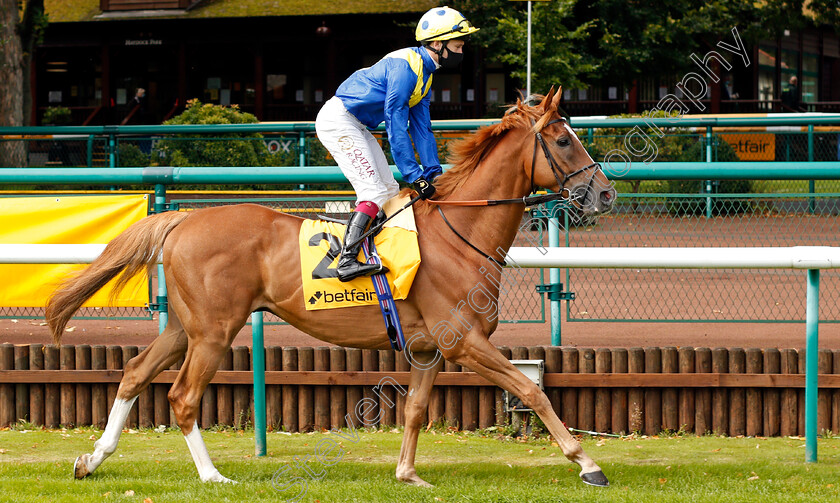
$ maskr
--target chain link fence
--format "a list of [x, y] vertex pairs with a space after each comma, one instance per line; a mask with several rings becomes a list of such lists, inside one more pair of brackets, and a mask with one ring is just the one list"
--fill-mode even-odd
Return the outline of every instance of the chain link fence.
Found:
[[[623, 247], [749, 247], [840, 246], [840, 193], [813, 195], [712, 194], [667, 194], [659, 195], [625, 194], [619, 197], [611, 214], [601, 217], [589, 225], [567, 227], [566, 247], [615, 247], [618, 255]], [[568, 287], [576, 293], [576, 299], [567, 305], [567, 318], [572, 321], [743, 321], [798, 322], [805, 319], [805, 278], [803, 270], [689, 270], [569, 269], [567, 273]], [[826, 270], [821, 273], [821, 321], [840, 321], [840, 271]]]

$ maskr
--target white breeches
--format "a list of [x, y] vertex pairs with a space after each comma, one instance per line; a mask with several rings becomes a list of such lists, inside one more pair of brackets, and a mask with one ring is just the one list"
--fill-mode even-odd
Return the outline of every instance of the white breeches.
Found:
[[316, 117], [316, 130], [318, 138], [335, 159], [340, 168], [355, 190], [357, 197], [356, 204], [363, 201], [371, 201], [381, 208], [386, 201], [399, 193], [399, 186], [393, 175], [381, 146], [364, 125], [350, 113], [346, 109], [339, 98], [333, 97], [324, 104]]

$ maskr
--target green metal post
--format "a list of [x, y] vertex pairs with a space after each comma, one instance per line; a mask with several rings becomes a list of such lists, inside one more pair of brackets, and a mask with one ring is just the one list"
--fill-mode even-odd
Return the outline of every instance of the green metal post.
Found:
[[94, 140], [94, 134], [88, 135], [87, 146], [86, 157], [87, 163], [87, 167], [92, 167], [93, 148]]
[[[560, 225], [559, 218], [555, 213], [557, 206], [557, 201], [552, 201], [546, 204], [549, 216], [548, 221], [548, 226], [549, 248], [560, 247]], [[551, 345], [556, 346], [561, 345], [561, 306], [559, 300], [550, 300], [550, 316], [551, 338]], [[560, 284], [560, 270], [552, 267], [549, 271], [549, 284], [553, 286]]]
[[[565, 247], [568, 248], [570, 247], [570, 228], [571, 228], [569, 216], [569, 211], [564, 211], [564, 228], [563, 228], [565, 239]], [[566, 268], [565, 283], [567, 289], [571, 292], [571, 279], [570, 268]], [[566, 305], [566, 318], [568, 321], [571, 317], [571, 302], [567, 300]]]
[[819, 348], [818, 331], [819, 317], [818, 313], [819, 299], [819, 269], [809, 269], [807, 278], [806, 309], [806, 376], [805, 409], [806, 457], [806, 462], [817, 462], [817, 415], [818, 393], [818, 354]]
[[251, 314], [252, 334], [252, 361], [254, 394], [255, 456], [265, 456], [267, 447], [266, 432], [266, 411], [265, 388], [265, 356], [264, 345], [263, 312], [255, 312]]
[[[305, 132], [301, 131], [299, 134], [299, 166], [303, 167], [307, 165], [306, 160], [306, 149]], [[301, 190], [305, 190], [305, 185], [300, 183], [299, 188]]]
[[[814, 161], [814, 128], [813, 124], [808, 124], [808, 162], [810, 163]], [[809, 209], [811, 214], [814, 214], [816, 209], [815, 206], [816, 201], [814, 196], [815, 192], [815, 180], [809, 180], [809, 193], [812, 195], [809, 199]]]
[[[712, 218], [712, 199], [711, 195], [712, 191], [712, 180], [705, 180], [705, 192], [710, 195], [706, 197], [706, 218]], [[706, 162], [711, 163], [713, 158], [712, 153], [712, 126], [706, 126]]]
[[594, 142], [594, 129], [592, 128], [588, 128], [587, 131], [587, 142], [590, 147]]
[[116, 140], [114, 134], [109, 134], [109, 143], [108, 147], [109, 151], [109, 167], [113, 168], [116, 167]]
[[[166, 193], [165, 186], [161, 184], [156, 184], [155, 187], [154, 213], [160, 213], [166, 211]], [[166, 304], [167, 294], [166, 283], [162, 264], [157, 264], [158, 280], [158, 287], [157, 304]], [[162, 333], [165, 329], [168, 322], [168, 307], [167, 309], [158, 311], [159, 323], [159, 332]]]

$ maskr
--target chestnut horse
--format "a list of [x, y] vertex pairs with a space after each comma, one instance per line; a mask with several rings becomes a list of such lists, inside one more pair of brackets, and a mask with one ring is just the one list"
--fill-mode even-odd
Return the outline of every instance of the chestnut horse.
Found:
[[[376, 306], [307, 311], [304, 306], [299, 263], [298, 236], [303, 219], [250, 203], [181, 212], [158, 213], [139, 221], [110, 242], [102, 254], [90, 266], [61, 285], [48, 302], [45, 316], [57, 343], [68, 321], [82, 303], [116, 276], [123, 280], [154, 266], [161, 255], [169, 294], [169, 319], [166, 328], [143, 352], [127, 363], [107, 425], [92, 454], [84, 454], [75, 461], [74, 476], [80, 479], [92, 473], [115, 449], [127, 415], [138, 395], [157, 375], [185, 355], [185, 360], [168, 396], [202, 481], [231, 482], [214, 467], [196, 424], [200, 400], [228, 348], [253, 311], [267, 310], [312, 336], [340, 346], [388, 350], [389, 340]], [[483, 283], [490, 302], [498, 301], [501, 270], [496, 261], [502, 261], [522, 223], [523, 203], [485, 206], [446, 206], [445, 218], [431, 202], [419, 201], [414, 208], [422, 261], [407, 299], [396, 303], [406, 333], [417, 334], [410, 341], [411, 375], [405, 406], [405, 431], [396, 472], [397, 480], [416, 485], [428, 485], [414, 470], [418, 435], [434, 381], [445, 359], [464, 366], [515, 395], [538, 414], [567, 458], [581, 466], [580, 476], [588, 485], [607, 486], [607, 478], [558, 418], [545, 394], [516, 368], [487, 340], [498, 324], [497, 318], [469, 308], [465, 303], [476, 283]], [[608, 211], [616, 195], [598, 164], [594, 163], [567, 122], [558, 113], [559, 92], [550, 91], [535, 107], [518, 100], [498, 124], [482, 129], [453, 146], [453, 166], [436, 181], [438, 201], [524, 198], [537, 186], [568, 195], [577, 211], [588, 216]]]

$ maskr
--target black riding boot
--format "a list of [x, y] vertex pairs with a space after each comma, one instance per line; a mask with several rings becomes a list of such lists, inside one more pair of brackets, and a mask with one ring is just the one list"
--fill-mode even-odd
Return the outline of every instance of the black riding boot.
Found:
[[387, 268], [374, 264], [366, 264], [358, 261], [358, 256], [362, 245], [361, 241], [350, 247], [347, 246], [358, 240], [370, 227], [371, 217], [361, 212], [353, 212], [348, 222], [341, 254], [337, 268], [338, 277], [340, 281], [345, 282], [361, 276], [365, 276], [380, 272], [387, 272]]

